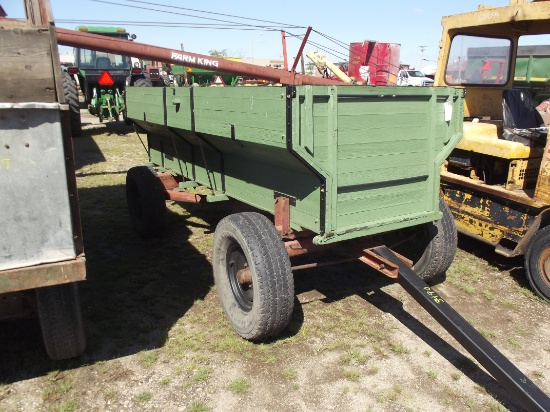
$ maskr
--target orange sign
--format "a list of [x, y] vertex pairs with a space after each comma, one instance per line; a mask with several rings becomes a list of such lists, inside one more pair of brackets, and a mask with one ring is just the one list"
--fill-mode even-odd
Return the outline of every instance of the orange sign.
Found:
[[215, 76], [213, 80], [213, 84], [220, 85], [225, 85], [225, 84], [222, 78], [220, 77], [222, 76]]

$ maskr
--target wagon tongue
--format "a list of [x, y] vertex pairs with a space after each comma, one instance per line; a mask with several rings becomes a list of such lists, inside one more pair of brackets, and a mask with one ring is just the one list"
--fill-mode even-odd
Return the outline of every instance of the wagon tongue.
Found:
[[99, 78], [98, 83], [102, 86], [111, 86], [114, 84], [114, 80], [109, 71], [106, 70], [102, 72]]
[[390, 270], [394, 268], [398, 270], [397, 282], [436, 320], [505, 388], [529, 411], [550, 411], [550, 399], [531, 381], [444, 300], [430, 287], [393, 252], [383, 245], [370, 250], [382, 258], [385, 268]]

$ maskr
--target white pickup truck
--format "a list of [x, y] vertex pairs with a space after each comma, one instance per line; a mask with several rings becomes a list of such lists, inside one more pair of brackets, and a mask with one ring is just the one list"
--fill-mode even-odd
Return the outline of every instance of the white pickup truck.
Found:
[[412, 69], [403, 69], [398, 72], [396, 84], [399, 86], [432, 86], [434, 82], [433, 79], [426, 77], [421, 71]]

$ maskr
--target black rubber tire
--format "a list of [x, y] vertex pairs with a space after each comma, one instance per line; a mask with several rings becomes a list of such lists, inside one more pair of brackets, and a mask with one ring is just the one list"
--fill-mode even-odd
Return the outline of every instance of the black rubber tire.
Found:
[[132, 225], [137, 232], [142, 238], [147, 239], [161, 236], [164, 230], [166, 218], [166, 208], [164, 187], [153, 171], [146, 166], [137, 166], [128, 170], [126, 178], [126, 194], [129, 213]]
[[[281, 237], [272, 223], [263, 215], [253, 212], [244, 212], [227, 216], [219, 222], [215, 231], [213, 247], [213, 272], [218, 295], [224, 310], [235, 330], [241, 337], [253, 341], [258, 341], [277, 334], [287, 326], [291, 318], [294, 301], [294, 282], [289, 258]], [[252, 283], [240, 284], [237, 280], [237, 271], [247, 266], [250, 270]]]
[[525, 257], [524, 263], [526, 275], [535, 293], [544, 300], [550, 302], [550, 227], [545, 227], [536, 234], [531, 241]]
[[62, 72], [62, 79], [65, 101], [69, 106], [69, 110], [71, 129], [71, 133], [73, 137], [77, 137], [81, 135], [82, 129], [80, 109], [80, 104], [79, 104], [77, 87], [71, 75], [67, 72]]
[[[427, 282], [433, 283], [444, 279], [445, 273], [451, 265], [456, 253], [457, 247], [457, 232], [452, 214], [447, 205], [441, 198], [438, 205], [443, 216], [440, 220], [390, 233], [382, 236], [382, 240], [389, 247], [409, 259], [413, 261], [413, 269], [420, 278]], [[393, 244], [400, 244], [394, 247]], [[406, 242], [401, 240], [406, 238]]]
[[144, 75], [142, 76], [144, 77], [140, 77], [136, 79], [135, 78], [134, 85], [136, 87], [151, 87], [153, 86], [152, 82], [150, 78]]
[[443, 277], [453, 261], [456, 254], [457, 246], [457, 232], [452, 213], [446, 203], [440, 198], [439, 205], [442, 216], [440, 220], [423, 225], [423, 236], [421, 242], [425, 245], [423, 254], [414, 264], [413, 269], [417, 274], [421, 278], [425, 281], [435, 281]]
[[60, 360], [72, 358], [81, 355], [84, 351], [86, 347], [86, 341], [84, 325], [82, 318], [80, 303], [77, 284], [75, 283], [64, 284], [35, 289], [36, 294], [37, 306], [40, 324], [44, 343], [48, 356], [54, 360]]
[[184, 76], [178, 74], [174, 76], [174, 85], [178, 87], [183, 87], [184, 85]]

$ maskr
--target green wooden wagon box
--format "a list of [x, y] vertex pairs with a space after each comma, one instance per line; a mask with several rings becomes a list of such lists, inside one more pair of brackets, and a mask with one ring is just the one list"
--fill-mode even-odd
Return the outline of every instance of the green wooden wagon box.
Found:
[[[305, 86], [241, 87], [179, 87], [170, 88], [128, 87], [126, 91], [127, 117], [146, 135], [150, 164], [128, 171], [127, 187], [129, 210], [135, 227], [144, 237], [157, 235], [161, 232], [165, 199], [210, 202], [233, 199], [274, 215], [274, 222], [265, 217], [265, 213], [245, 212], [226, 217], [217, 227], [214, 239], [214, 275], [223, 306], [237, 332], [247, 339], [261, 339], [279, 332], [289, 321], [294, 296], [290, 258], [296, 250], [310, 250], [415, 228], [424, 234], [423, 253], [427, 248], [432, 252], [416, 270], [425, 280], [439, 275], [449, 267], [456, 249], [456, 232], [449, 213], [439, 199], [440, 167], [462, 136], [463, 90], [445, 87], [409, 87]], [[189, 195], [185, 189], [201, 185], [209, 189], [208, 196]]]

